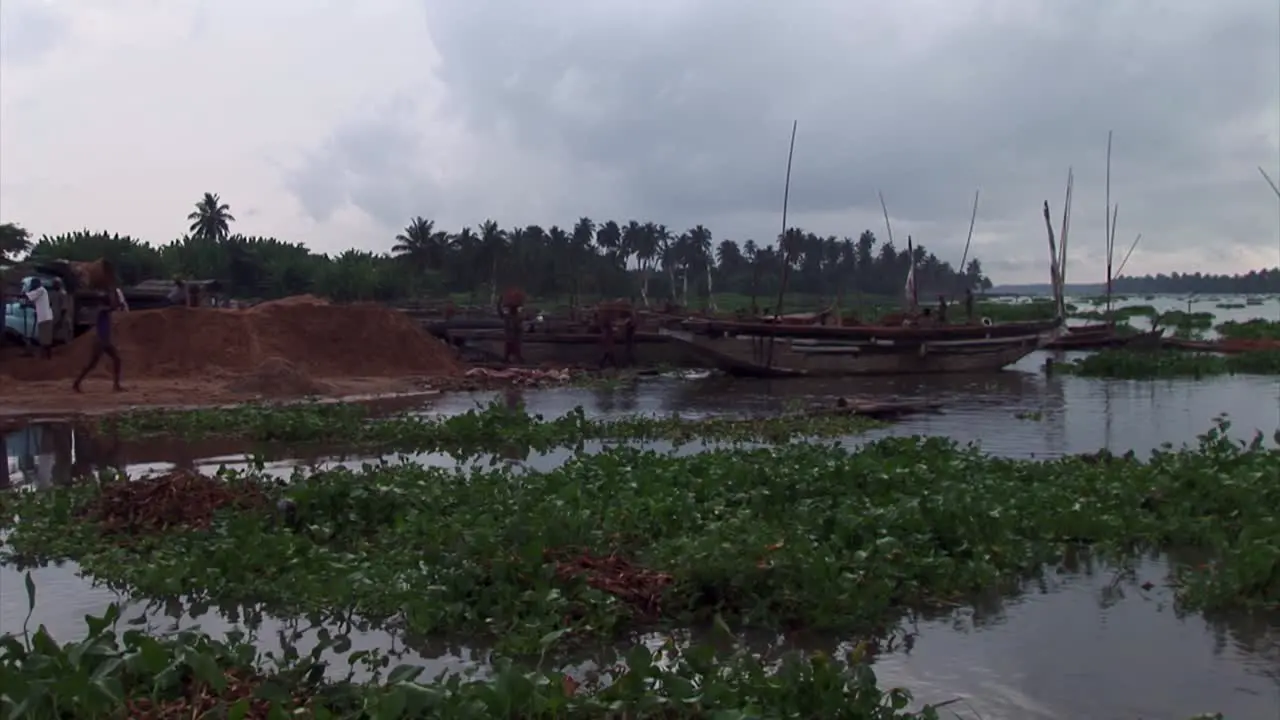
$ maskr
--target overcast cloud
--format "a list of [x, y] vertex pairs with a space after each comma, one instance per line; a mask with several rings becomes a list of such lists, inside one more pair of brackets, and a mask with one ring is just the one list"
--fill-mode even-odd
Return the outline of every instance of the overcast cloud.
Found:
[[501, 224], [570, 224], [577, 218], [654, 220], [679, 229], [703, 222], [719, 238], [770, 240], [778, 233], [788, 132], [799, 121], [789, 223], [820, 234], [855, 235], [867, 227], [884, 236], [876, 192], [883, 189], [898, 237], [909, 234], [953, 263], [961, 254], [974, 189], [983, 190], [974, 250], [997, 282], [1041, 281], [1048, 273], [1040, 204], [1047, 198], [1059, 214], [1068, 166], [1076, 172], [1069, 281], [1100, 277], [1106, 132], [1115, 130], [1113, 197], [1120, 203], [1119, 245], [1145, 235], [1131, 271], [1237, 271], [1280, 263], [1280, 207], [1255, 168], [1280, 166], [1280, 7], [1268, 0], [1084, 0], [898, 0], [892, 3], [824, 0], [290, 0], [3, 0], [0, 4], [0, 217], [44, 234], [99, 227], [162, 243], [183, 233], [190, 206], [205, 190], [220, 193], [240, 219], [235, 230], [303, 242], [325, 253], [353, 246], [382, 251], [411, 216], [422, 214], [451, 229], [493, 218]]

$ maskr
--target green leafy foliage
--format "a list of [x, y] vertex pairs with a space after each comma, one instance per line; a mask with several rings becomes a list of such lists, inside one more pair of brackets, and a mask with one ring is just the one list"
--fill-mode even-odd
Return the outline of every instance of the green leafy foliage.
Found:
[[589, 419], [581, 406], [551, 420], [495, 401], [485, 407], [442, 418], [413, 415], [373, 416], [367, 406], [354, 403], [291, 405], [249, 405], [189, 411], [142, 411], [107, 417], [98, 424], [101, 430], [127, 437], [169, 434], [187, 437], [216, 435], [238, 437], [261, 442], [315, 442], [338, 441], [406, 451], [446, 451], [461, 455], [515, 445], [541, 450], [561, 446], [573, 446], [589, 440], [668, 440], [679, 443], [694, 441], [758, 441], [781, 442], [793, 439], [848, 435], [879, 426], [877, 422], [851, 414], [803, 413], [754, 418], [690, 418], [633, 416], [609, 420]]
[[1055, 370], [1090, 377], [1148, 379], [1178, 377], [1199, 378], [1216, 375], [1239, 374], [1280, 375], [1280, 351], [1253, 351], [1230, 355], [1163, 350], [1158, 352], [1138, 352], [1122, 350], [1105, 350], [1055, 366]]
[[[119, 632], [119, 607], [112, 605], [103, 617], [86, 616], [86, 638], [60, 646], [42, 626], [32, 633], [0, 635], [0, 708], [9, 720], [224, 717], [229, 718], [284, 718], [291, 717], [394, 720], [400, 718], [682, 718], [817, 717], [852, 720], [937, 719], [936, 707], [909, 713], [910, 693], [901, 689], [881, 690], [861, 648], [842, 658], [790, 655], [773, 667], [745, 652], [719, 652], [708, 646], [679, 650], [670, 644], [654, 651], [640, 644], [625, 652], [626, 664], [607, 669], [612, 682], [602, 682], [600, 672], [580, 681], [563, 672], [525, 669], [503, 660], [485, 680], [453, 676], [432, 680], [421, 678], [423, 668], [401, 664], [384, 673], [388, 659], [363, 651], [346, 653], [350, 669], [345, 680], [327, 680], [323, 652], [343, 646], [345, 637], [323, 639], [308, 655], [269, 665], [244, 638], [222, 643], [195, 631], [159, 638], [136, 629]], [[358, 667], [366, 669], [373, 679], [358, 684], [352, 680]], [[30, 606], [34, 608], [35, 590], [28, 573], [26, 582]], [[544, 637], [544, 651], [557, 636]]]
[[1246, 321], [1228, 321], [1218, 325], [1215, 329], [1222, 337], [1243, 340], [1280, 340], [1280, 320], [1253, 319]]
[[[205, 601], [261, 602], [285, 614], [352, 610], [373, 621], [395, 617], [401, 626], [420, 634], [460, 631], [490, 635], [505, 650], [531, 653], [545, 634], [566, 629], [576, 636], [611, 636], [638, 627], [722, 617], [746, 625], [873, 633], [895, 621], [901, 609], [953, 601], [993, 587], [1010, 590], [1073, 547], [1117, 558], [1143, 548], [1198, 547], [1217, 559], [1209, 568], [1183, 576], [1182, 601], [1214, 607], [1280, 602], [1280, 555], [1264, 543], [1280, 519], [1280, 487], [1274, 483], [1280, 452], [1259, 442], [1244, 447], [1225, 438], [1225, 425], [1205, 435], [1197, 448], [1157, 452], [1150, 460], [1089, 456], [1039, 462], [997, 459], [940, 439], [885, 439], [853, 452], [834, 446], [795, 443], [768, 449], [717, 450], [679, 458], [625, 447], [577, 458], [544, 474], [503, 468], [474, 473], [391, 463], [305, 474], [266, 490], [296, 505], [298, 525], [279, 523], [270, 504], [256, 511], [223, 511], [207, 530], [173, 527], [159, 536], [107, 539], [86, 513], [104, 487], [85, 485], [17, 496], [11, 509], [22, 520], [13, 527], [4, 555], [21, 562], [74, 559], [90, 574], [148, 596], [192, 596]], [[607, 581], [582, 570], [584, 558], [626, 558], [636, 570]], [[252, 482], [254, 478], [227, 472], [227, 482]]]

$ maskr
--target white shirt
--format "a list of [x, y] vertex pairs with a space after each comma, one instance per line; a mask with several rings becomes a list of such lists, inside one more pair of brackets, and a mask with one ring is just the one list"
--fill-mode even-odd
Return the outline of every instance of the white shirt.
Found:
[[120, 309], [124, 311], [129, 311], [129, 307], [126, 300], [124, 295], [121, 289], [117, 287], [116, 291], [116, 295]]
[[34, 304], [37, 323], [53, 320], [52, 311], [47, 290], [42, 286], [26, 293], [29, 300]]

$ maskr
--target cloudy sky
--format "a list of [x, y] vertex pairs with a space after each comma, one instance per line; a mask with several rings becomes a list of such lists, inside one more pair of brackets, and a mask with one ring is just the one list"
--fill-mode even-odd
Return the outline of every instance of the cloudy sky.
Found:
[[503, 224], [570, 224], [578, 217], [653, 220], [681, 229], [702, 222], [721, 238], [770, 240], [779, 230], [788, 133], [799, 120], [789, 223], [825, 235], [885, 234], [876, 191], [884, 191], [898, 240], [909, 234], [945, 259], [960, 260], [974, 191], [982, 190], [974, 250], [997, 282], [1037, 282], [1046, 278], [1042, 201], [1060, 214], [1068, 166], [1076, 170], [1069, 281], [1097, 280], [1102, 271], [1105, 151], [1108, 130], [1114, 130], [1113, 196], [1119, 204], [1118, 246], [1144, 234], [1130, 271], [1236, 271], [1280, 263], [1280, 205], [1257, 173], [1260, 164], [1280, 174], [1280, 6], [1272, 0], [895, 0], [359, 0], [0, 0], [0, 219], [52, 234], [90, 226], [163, 242], [183, 234], [191, 204], [209, 190], [231, 204], [240, 232], [305, 242], [315, 250], [388, 249], [397, 230], [419, 213], [450, 229], [492, 218]]

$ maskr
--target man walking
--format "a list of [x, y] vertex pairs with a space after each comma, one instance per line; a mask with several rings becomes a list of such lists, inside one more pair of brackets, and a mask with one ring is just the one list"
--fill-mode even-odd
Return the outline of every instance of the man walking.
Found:
[[111, 323], [112, 314], [120, 299], [116, 294], [112, 293], [108, 295], [107, 303], [99, 310], [95, 323], [95, 330], [94, 343], [91, 357], [88, 363], [73, 383], [73, 389], [76, 393], [81, 392], [81, 382], [97, 365], [104, 354], [111, 359], [113, 367], [113, 390], [120, 393], [123, 389], [120, 383], [121, 367], [121, 360], [112, 340]]
[[31, 289], [25, 294], [34, 307], [36, 318], [36, 337], [45, 359], [51, 358], [51, 349], [53, 338], [53, 324], [54, 316], [52, 310], [48, 291], [43, 287], [39, 278], [33, 278], [30, 285]]

